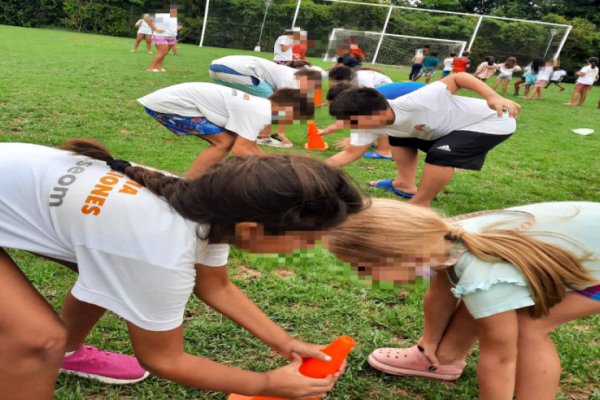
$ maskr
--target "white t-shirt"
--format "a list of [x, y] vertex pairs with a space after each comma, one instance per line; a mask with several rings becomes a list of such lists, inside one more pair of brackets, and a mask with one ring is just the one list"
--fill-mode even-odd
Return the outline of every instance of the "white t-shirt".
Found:
[[568, 73], [564, 70], [557, 70], [552, 73], [550, 80], [553, 81], [560, 81], [562, 77], [566, 76], [567, 74]]
[[499, 64], [500, 75], [507, 76], [512, 76], [514, 72], [514, 71], [518, 71], [521, 70], [521, 67], [517, 65], [512, 66], [514, 67], [508, 68], [506, 67], [504, 63], [500, 63], [502, 64]]
[[237, 56], [233, 55], [220, 58], [212, 61], [211, 64], [224, 65], [244, 75], [254, 77], [265, 82], [274, 90], [282, 88], [298, 88], [298, 84], [294, 75], [298, 70], [284, 65], [279, 65], [269, 60], [263, 58], [252, 56]]
[[538, 73], [537, 76], [537, 80], [541, 80], [548, 81], [550, 80], [550, 77], [553, 71], [553, 67], [551, 66], [545, 66], [540, 68]]
[[[278, 37], [275, 43], [274, 48], [274, 61], [293, 61], [293, 50], [291, 46], [293, 43], [293, 39], [287, 35], [283, 35]], [[286, 51], [282, 51], [281, 45], [290, 46]]]
[[447, 57], [449, 58], [444, 59], [444, 66], [443, 71], [452, 71], [453, 65], [454, 57]]
[[[356, 129], [351, 131], [351, 145], [362, 146], [372, 143], [381, 135], [405, 138], [417, 138], [431, 141], [436, 140], [456, 130], [463, 130], [489, 134], [504, 135], [513, 133], [516, 129], [516, 121], [506, 114], [502, 117], [498, 117], [496, 111], [490, 109], [485, 100], [454, 95], [447, 89], [447, 85], [441, 81], [437, 81], [407, 95], [388, 101], [395, 115], [394, 123], [383, 128], [364, 130], [366, 129]], [[420, 130], [415, 127], [423, 125], [424, 129]]]
[[584, 73], [586, 75], [578, 77], [576, 83], [580, 83], [586, 85], [593, 85], [598, 75], [599, 69], [598, 67], [592, 69], [590, 65], [587, 65], [580, 70], [580, 72]]
[[214, 124], [234, 133], [248, 140], [255, 141], [262, 130], [271, 123], [271, 104], [269, 100], [250, 95], [239, 90], [207, 82], [189, 82], [175, 85], [158, 90], [138, 99], [139, 103], [155, 112], [190, 117], [204, 117]]
[[152, 31], [149, 25], [142, 19], [138, 20], [136, 23], [137, 26], [139, 23], [139, 27], [137, 33], [139, 34], [152, 35]]
[[177, 18], [172, 18], [169, 13], [159, 13], [155, 15], [154, 22], [156, 28], [164, 30], [165, 31], [160, 33], [155, 31], [152, 35], [160, 37], [177, 37]]
[[360, 88], [374, 88], [381, 85], [387, 84], [392, 82], [391, 78], [377, 71], [369, 70], [357, 70], [356, 73], [356, 79], [355, 77], [356, 85]]
[[195, 263], [217, 268], [227, 263], [228, 245], [211, 245], [197, 237], [197, 232], [206, 233], [207, 227], [185, 219], [171, 208], [168, 203], [126, 177], [112, 170], [103, 162], [61, 150], [37, 145], [17, 143], [0, 143], [0, 205], [0, 247], [19, 249], [78, 264], [79, 274], [72, 293], [77, 299], [108, 309], [141, 328], [156, 331], [171, 330], [181, 325], [186, 304], [195, 284]]

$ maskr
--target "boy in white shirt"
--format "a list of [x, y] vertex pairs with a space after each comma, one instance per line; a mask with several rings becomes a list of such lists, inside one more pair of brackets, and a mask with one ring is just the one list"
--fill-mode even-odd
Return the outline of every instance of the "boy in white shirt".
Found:
[[301, 28], [293, 28], [291, 29], [287, 29], [284, 33], [284, 35], [279, 36], [276, 40], [274, 46], [274, 56], [273, 60], [278, 64], [285, 64], [289, 62], [293, 61], [293, 50], [294, 40], [297, 33], [299, 39]]
[[185, 176], [192, 179], [199, 176], [211, 165], [223, 159], [230, 151], [237, 156], [264, 155], [263, 151], [258, 147], [256, 142], [259, 136], [268, 137], [272, 124], [290, 124], [295, 120], [312, 117], [314, 110], [314, 103], [297, 89], [280, 89], [267, 99], [263, 99], [238, 90], [211, 83], [201, 82], [190, 82], [163, 88], [138, 99], [148, 114], [169, 130], [179, 136], [196, 136], [210, 142], [210, 147], [200, 153]]
[[[388, 101], [374, 89], [349, 89], [337, 96], [330, 106], [330, 114], [338, 119], [336, 123], [322, 131], [322, 136], [338, 129], [352, 128], [350, 146], [325, 161], [328, 165], [340, 167], [359, 159], [380, 136], [389, 136], [393, 157], [397, 165], [397, 178], [370, 182], [371, 186], [389, 190], [401, 197], [410, 199], [410, 203], [428, 207], [437, 194], [451, 181], [455, 168], [478, 170], [482, 168], [487, 152], [508, 138], [516, 130], [516, 117], [520, 108], [518, 104], [500, 96], [484, 83], [466, 73], [457, 73], [449, 76], [428, 86], [396, 99]], [[427, 153], [420, 186], [416, 187], [416, 175], [419, 149]], [[484, 100], [453, 95], [461, 88], [473, 91], [482, 96]]]
[[559, 67], [558, 68], [557, 66], [551, 75], [550, 80], [546, 87], [547, 88], [552, 84], [554, 84], [559, 87], [560, 91], [564, 91], [565, 89], [564, 87], [560, 85], [560, 84], [563, 79], [567, 74], [567, 72]]

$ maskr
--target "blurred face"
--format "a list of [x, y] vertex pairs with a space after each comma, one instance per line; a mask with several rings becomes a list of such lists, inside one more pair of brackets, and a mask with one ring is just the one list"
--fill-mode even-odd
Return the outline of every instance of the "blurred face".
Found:
[[301, 77], [296, 77], [299, 86], [299, 90], [304, 93], [314, 92], [316, 90], [321, 88], [321, 82], [319, 81], [314, 80], [310, 79], [306, 76], [299, 76]]
[[252, 222], [236, 223], [235, 244], [238, 247], [253, 253], [263, 254], [264, 253], [291, 253], [296, 250], [313, 248], [315, 244], [324, 234], [324, 232], [316, 231], [289, 231], [284, 234], [278, 235], [271, 235], [264, 232], [262, 225]]
[[272, 108], [272, 122], [276, 124], [286, 125], [291, 124], [294, 120], [300, 118], [295, 118], [294, 111], [294, 106], [276, 104], [272, 103], [271, 110]]
[[343, 127], [347, 129], [352, 129], [359, 128], [361, 129], [378, 128], [392, 123], [395, 117], [393, 112], [390, 108], [386, 110], [379, 111], [371, 115], [362, 115], [352, 116], [347, 120], [343, 120]]

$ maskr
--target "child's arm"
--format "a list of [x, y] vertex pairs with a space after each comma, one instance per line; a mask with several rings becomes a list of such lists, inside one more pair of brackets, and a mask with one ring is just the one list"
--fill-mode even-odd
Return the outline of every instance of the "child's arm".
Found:
[[436, 276], [431, 279], [431, 283], [424, 297], [424, 328], [423, 335], [418, 344], [424, 349], [424, 354], [434, 366], [439, 367], [439, 362], [436, 355], [436, 351], [439, 343], [456, 308], [458, 300], [454, 296], [450, 290], [451, 286], [446, 271], [439, 271]]
[[337, 168], [344, 166], [353, 162], [357, 160], [370, 148], [370, 144], [361, 146], [349, 145], [345, 149], [329, 158], [324, 161], [327, 165]]
[[480, 346], [480, 355], [478, 369], [478, 376], [481, 400], [504, 400], [513, 398], [515, 384], [517, 353], [518, 329], [517, 311], [512, 310], [477, 320], [478, 337]]
[[196, 272], [195, 294], [208, 305], [256, 335], [261, 340], [295, 361], [285, 367], [264, 373], [257, 373], [223, 365], [210, 360], [186, 353], [184, 349], [182, 326], [169, 331], [159, 332], [147, 331], [132, 324], [128, 325], [135, 353], [142, 365], [155, 375], [188, 386], [226, 392], [233, 392], [246, 395], [261, 395], [291, 398], [320, 395], [328, 391], [339, 375], [317, 380], [302, 377], [298, 370], [301, 360], [300, 356], [325, 357], [317, 345], [312, 345], [292, 339], [288, 334], [275, 324], [234, 285], [229, 281], [226, 267], [208, 267], [197, 264]]
[[504, 98], [497, 93], [486, 84], [468, 73], [457, 73], [440, 80], [446, 84], [449, 91], [454, 94], [461, 88], [473, 91], [483, 97], [487, 102], [490, 108], [497, 111], [498, 116], [501, 117], [505, 109], [507, 109], [510, 116], [514, 118], [518, 116], [521, 107], [519, 104]]
[[135, 24], [134, 26], [137, 28], [141, 25], [144, 20], [143, 19], [139, 19]]
[[156, 28], [156, 26], [153, 19], [149, 16], [145, 16], [147, 17], [144, 17], [144, 21], [148, 24], [153, 32], [161, 33], [165, 31], [164, 30]]

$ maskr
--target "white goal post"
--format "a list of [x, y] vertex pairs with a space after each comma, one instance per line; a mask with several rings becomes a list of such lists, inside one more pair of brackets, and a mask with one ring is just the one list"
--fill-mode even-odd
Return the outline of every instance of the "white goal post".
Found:
[[330, 34], [327, 50], [323, 58], [324, 61], [335, 59], [336, 53], [336, 48], [341, 43], [351, 40], [357, 44], [366, 56], [364, 61], [372, 64], [395, 65], [410, 65], [417, 49], [421, 48], [425, 45], [429, 45], [432, 52], [437, 52], [440, 59], [442, 60], [454, 52], [460, 55], [467, 45], [466, 41], [453, 40], [414, 36], [391, 34], [376, 32], [350, 30], [341, 28], [334, 28]]

